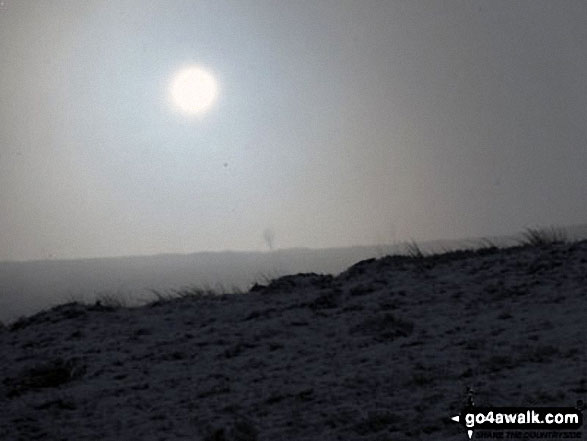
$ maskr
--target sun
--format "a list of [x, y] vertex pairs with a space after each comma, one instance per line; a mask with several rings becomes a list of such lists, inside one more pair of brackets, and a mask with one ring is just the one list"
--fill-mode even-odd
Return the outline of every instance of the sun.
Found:
[[218, 87], [217, 82], [213, 75], [207, 70], [198, 66], [189, 66], [178, 71], [172, 78], [169, 91], [171, 100], [174, 105], [186, 115], [201, 116], [207, 112], [216, 100], [218, 93]]

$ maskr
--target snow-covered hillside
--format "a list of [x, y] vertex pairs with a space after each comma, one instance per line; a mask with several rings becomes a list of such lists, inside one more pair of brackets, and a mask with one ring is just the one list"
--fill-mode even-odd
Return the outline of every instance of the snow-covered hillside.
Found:
[[449, 419], [463, 407], [467, 388], [474, 389], [476, 405], [529, 406], [571, 406], [587, 395], [586, 333], [587, 329], [587, 241], [570, 244], [456, 252], [423, 258], [393, 256], [358, 263], [336, 277], [310, 274], [284, 277], [244, 294], [184, 297], [129, 310], [105, 305], [67, 304], [22, 320], [0, 331], [0, 440], [236, 440], [466, 440], [463, 428]]

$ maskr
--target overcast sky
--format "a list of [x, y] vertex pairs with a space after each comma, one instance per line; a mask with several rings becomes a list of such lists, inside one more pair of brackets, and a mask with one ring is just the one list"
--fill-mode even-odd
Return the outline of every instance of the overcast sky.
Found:
[[[263, 230], [275, 231], [275, 247], [323, 247], [515, 233], [528, 226], [585, 223], [587, 218], [587, 1], [492, 1], [196, 0], [37, 1], [5, 0], [0, 5], [0, 260], [105, 256], [232, 249], [264, 249]], [[201, 65], [216, 77], [219, 89], [217, 99], [205, 115], [195, 118], [184, 115], [168, 100], [170, 79], [182, 66]]]

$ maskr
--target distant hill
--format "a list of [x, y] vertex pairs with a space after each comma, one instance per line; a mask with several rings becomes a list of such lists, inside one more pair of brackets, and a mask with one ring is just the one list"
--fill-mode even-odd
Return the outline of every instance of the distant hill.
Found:
[[[133, 304], [153, 298], [152, 289], [163, 291], [190, 286], [226, 291], [248, 290], [254, 283], [287, 274], [310, 272], [329, 274], [337, 274], [356, 262], [369, 258], [406, 252], [406, 244], [320, 249], [301, 248], [278, 250], [271, 252], [204, 252], [189, 254], [163, 254], [159, 255], [67, 260], [45, 260], [25, 262], [0, 262], [0, 321], [11, 321], [22, 315], [33, 313], [56, 304], [71, 300], [93, 301], [97, 296], [105, 295], [120, 297]], [[457, 240], [437, 240], [419, 244], [424, 251], [434, 252], [479, 246], [480, 238]], [[564, 228], [570, 238], [587, 238], [587, 224]], [[506, 246], [517, 242], [520, 235], [489, 237], [497, 245]]]

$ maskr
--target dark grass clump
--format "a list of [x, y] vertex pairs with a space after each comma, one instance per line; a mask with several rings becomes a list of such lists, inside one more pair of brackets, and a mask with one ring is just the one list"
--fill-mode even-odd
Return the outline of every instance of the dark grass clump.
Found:
[[543, 247], [555, 244], [561, 244], [569, 242], [566, 232], [562, 229], [554, 227], [549, 227], [547, 228], [528, 228], [522, 233], [522, 237], [519, 242], [519, 244], [524, 246]]
[[176, 300], [185, 299], [219, 299], [224, 298], [224, 294], [225, 290], [221, 288], [220, 293], [208, 286], [190, 286], [177, 289], [166, 290], [164, 291], [153, 289], [149, 290], [156, 298], [148, 304], [152, 307], [160, 306]]
[[413, 241], [410, 242], [405, 245], [406, 253], [410, 258], [414, 260], [419, 261], [423, 260], [426, 256], [425, 254], [417, 242]]

